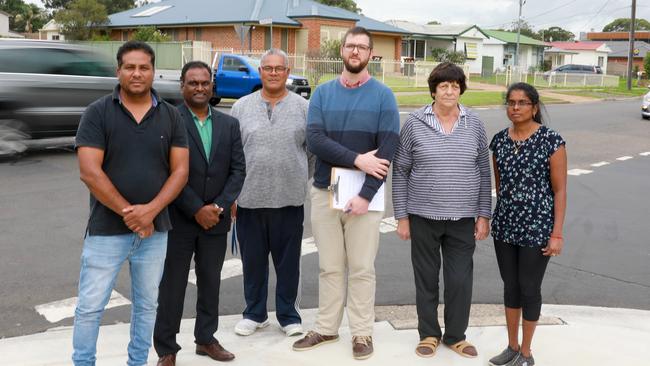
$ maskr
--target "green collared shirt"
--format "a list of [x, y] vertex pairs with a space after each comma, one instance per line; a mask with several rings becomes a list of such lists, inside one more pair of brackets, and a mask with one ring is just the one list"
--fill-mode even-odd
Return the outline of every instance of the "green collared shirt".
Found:
[[204, 148], [205, 154], [208, 160], [210, 159], [210, 154], [212, 142], [212, 129], [211, 108], [208, 108], [208, 116], [204, 121], [200, 121], [199, 117], [189, 108], [189, 109], [200, 136]]

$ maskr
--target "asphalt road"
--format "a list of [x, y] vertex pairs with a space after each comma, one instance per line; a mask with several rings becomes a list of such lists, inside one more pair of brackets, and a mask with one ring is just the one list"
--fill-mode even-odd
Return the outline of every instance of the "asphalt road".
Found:
[[[650, 150], [650, 122], [640, 119], [639, 100], [548, 106], [549, 126], [560, 132], [567, 141], [570, 168], [594, 170], [591, 174], [569, 177], [569, 202], [565, 234], [566, 246], [564, 254], [551, 261], [543, 287], [544, 303], [623, 307], [650, 310], [650, 232], [647, 221], [650, 204], [650, 157], [638, 154]], [[35, 306], [76, 296], [82, 238], [88, 211], [88, 192], [79, 180], [76, 158], [70, 151], [54, 150], [29, 154], [16, 161], [0, 161], [0, 333], [0, 338], [36, 333], [53, 327], [72, 325], [71, 317], [51, 324], [34, 310]], [[377, 264], [377, 303], [382, 305], [397, 304], [413, 304], [415, 298], [408, 243], [398, 239], [395, 233], [382, 234]], [[498, 303], [502, 301], [501, 284], [490, 238], [478, 244], [475, 257], [474, 303]], [[317, 307], [317, 254], [308, 254], [302, 260], [302, 308]], [[238, 276], [222, 281], [221, 314], [238, 314], [244, 309], [242, 278]], [[477, 110], [485, 122], [489, 137], [509, 124], [503, 109]], [[129, 322], [130, 307], [120, 306], [106, 311], [103, 323]], [[125, 265], [116, 286], [116, 291], [128, 298], [130, 293], [128, 270]], [[195, 286], [187, 285], [185, 317], [194, 317]], [[609, 165], [593, 168], [590, 164], [607, 160]], [[312, 236], [308, 219], [305, 223], [305, 237]], [[633, 156], [631, 160], [617, 161], [620, 156]], [[269, 308], [273, 310], [273, 296], [269, 296]], [[390, 206], [385, 216], [393, 216]]]

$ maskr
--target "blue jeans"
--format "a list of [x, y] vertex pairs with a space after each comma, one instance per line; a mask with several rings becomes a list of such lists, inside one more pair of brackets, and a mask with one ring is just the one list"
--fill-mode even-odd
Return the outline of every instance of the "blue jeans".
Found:
[[79, 283], [79, 293], [74, 322], [73, 341], [74, 351], [72, 357], [75, 366], [95, 365], [96, 357], [96, 346], [101, 318], [108, 302], [118, 274], [123, 263], [128, 260], [130, 266], [132, 311], [127, 366], [146, 365], [151, 342], [157, 307], [158, 287], [163, 273], [167, 242], [167, 232], [156, 232], [151, 236], [141, 240], [136, 233], [110, 236], [86, 236], [81, 258], [81, 267]]

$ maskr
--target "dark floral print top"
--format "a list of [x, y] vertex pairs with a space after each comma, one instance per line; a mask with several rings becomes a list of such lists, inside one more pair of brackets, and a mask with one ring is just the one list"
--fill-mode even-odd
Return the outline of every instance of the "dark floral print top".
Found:
[[496, 165], [499, 175], [499, 190], [497, 194], [497, 201], [493, 216], [492, 227], [493, 239], [516, 245], [534, 247], [546, 247], [553, 229], [554, 219], [554, 194], [551, 186], [550, 173], [550, 156], [566, 143], [558, 133], [542, 125], [527, 139], [521, 142], [516, 142], [511, 139], [506, 128], [494, 136], [489, 146], [496, 158]]

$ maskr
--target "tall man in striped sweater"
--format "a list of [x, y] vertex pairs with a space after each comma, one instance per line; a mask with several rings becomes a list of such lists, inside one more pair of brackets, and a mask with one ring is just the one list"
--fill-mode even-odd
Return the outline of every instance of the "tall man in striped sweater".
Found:
[[[353, 345], [353, 356], [357, 359], [366, 359], [373, 354], [372, 333], [374, 320], [375, 280], [374, 262], [379, 242], [379, 225], [384, 213], [377, 211], [368, 212], [369, 203], [385, 179], [398, 142], [399, 114], [395, 98], [390, 89], [370, 76], [367, 68], [372, 52], [372, 37], [365, 28], [356, 27], [347, 31], [343, 39], [341, 53], [345, 67], [341, 76], [319, 87], [311, 98], [308, 116], [307, 139], [308, 147], [317, 158], [311, 197], [312, 201], [311, 212], [312, 229], [319, 251], [319, 308], [315, 329], [293, 345], [295, 351], [309, 350], [326, 343], [337, 341], [347, 291], [347, 309]], [[344, 211], [329, 208], [328, 190], [332, 167], [356, 168], [366, 173], [365, 181], [357, 196], [348, 202]]]

